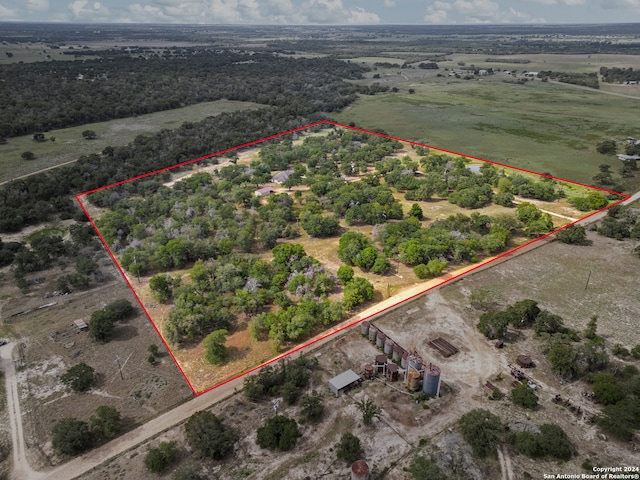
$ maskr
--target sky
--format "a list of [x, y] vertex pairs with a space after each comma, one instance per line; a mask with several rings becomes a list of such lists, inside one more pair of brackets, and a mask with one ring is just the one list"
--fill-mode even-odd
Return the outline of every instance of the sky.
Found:
[[317, 25], [346, 24], [366, 25], [371, 24], [505, 24], [562, 23], [617, 23], [640, 22], [640, 0], [0, 0], [0, 21], [104, 23], [242, 24], [313, 24]]

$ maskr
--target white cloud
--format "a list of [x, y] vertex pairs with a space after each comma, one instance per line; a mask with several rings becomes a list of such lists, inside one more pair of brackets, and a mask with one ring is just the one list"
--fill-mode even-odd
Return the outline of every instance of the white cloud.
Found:
[[368, 11], [361, 7], [346, 8], [341, 0], [307, 0], [299, 6], [298, 12], [300, 17], [304, 19], [304, 23], [325, 24], [375, 24], [380, 23], [380, 18], [377, 14]]
[[17, 11], [8, 7], [3, 6], [5, 5], [0, 4], [0, 17], [7, 20], [13, 20], [19, 18]]
[[601, 3], [602, 8], [611, 10], [612, 9], [629, 9], [627, 8], [636, 9], [640, 9], [640, 0], [603, 0]]
[[91, 3], [87, 0], [75, 0], [67, 6], [71, 11], [75, 19], [92, 22], [111, 20], [109, 10], [99, 2], [95, 2]]
[[384, 0], [384, 6], [390, 8], [392, 8], [396, 6], [396, 4], [395, 0]]
[[452, 9], [452, 4], [442, 1], [437, 0], [431, 5], [427, 6], [427, 14], [422, 18], [426, 23], [436, 24], [455, 23], [448, 20], [448, 13], [446, 13]]
[[27, 0], [26, 3], [27, 10], [30, 12], [43, 12], [49, 10], [49, 0]]

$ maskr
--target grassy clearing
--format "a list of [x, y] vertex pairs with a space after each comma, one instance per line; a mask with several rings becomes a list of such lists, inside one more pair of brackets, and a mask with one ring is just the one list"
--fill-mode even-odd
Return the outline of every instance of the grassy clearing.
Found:
[[[154, 133], [163, 129], [175, 129], [187, 121], [200, 121], [210, 116], [241, 110], [263, 108], [264, 106], [249, 102], [220, 100], [162, 112], [91, 124], [51, 131], [44, 134], [47, 139], [54, 137], [55, 141], [36, 142], [31, 135], [9, 138], [7, 145], [0, 145], [0, 183], [44, 169], [77, 160], [78, 156], [101, 152], [106, 146], [124, 145], [134, 140], [136, 136]], [[93, 140], [87, 140], [82, 137], [82, 132], [86, 130], [94, 130], [98, 137]], [[26, 161], [21, 158], [21, 153], [29, 150], [36, 155], [36, 160]]]
[[349, 59], [353, 63], [372, 63], [370, 64], [379, 63], [387, 63], [403, 65], [404, 60], [400, 58], [386, 57], [357, 57]]
[[[362, 97], [351, 107], [336, 115], [337, 120], [346, 123], [353, 122], [361, 128], [381, 128], [391, 135], [425, 142], [443, 149], [451, 150], [502, 163], [589, 184], [601, 163], [609, 163], [616, 171], [620, 163], [615, 157], [598, 154], [594, 146], [603, 139], [622, 138], [637, 134], [634, 100], [538, 81], [530, 82], [526, 85], [507, 84], [502, 81], [511, 77], [497, 74], [480, 80], [454, 80], [447, 77], [410, 78], [411, 83], [402, 85], [404, 93], [408, 86], [415, 89], [415, 94], [390, 94]], [[389, 76], [392, 82], [396, 76]]]

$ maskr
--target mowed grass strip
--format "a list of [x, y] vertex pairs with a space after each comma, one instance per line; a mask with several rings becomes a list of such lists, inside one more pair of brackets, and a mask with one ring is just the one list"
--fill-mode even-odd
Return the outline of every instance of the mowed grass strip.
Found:
[[[0, 146], [0, 182], [4, 182], [48, 168], [76, 160], [80, 156], [100, 152], [107, 146], [118, 146], [127, 144], [132, 141], [139, 135], [149, 135], [164, 129], [173, 129], [179, 127], [186, 121], [196, 122], [222, 113], [250, 109], [266, 108], [265, 106], [250, 102], [220, 100], [218, 101], [201, 103], [187, 107], [109, 121], [50, 131], [45, 133], [46, 140], [42, 142], [34, 141], [32, 135], [9, 138], [7, 144]], [[83, 138], [82, 133], [86, 130], [93, 130], [98, 138], [90, 140]], [[27, 150], [35, 154], [36, 160], [23, 160], [20, 155]], [[50, 141], [51, 136], [55, 138], [54, 142]]]

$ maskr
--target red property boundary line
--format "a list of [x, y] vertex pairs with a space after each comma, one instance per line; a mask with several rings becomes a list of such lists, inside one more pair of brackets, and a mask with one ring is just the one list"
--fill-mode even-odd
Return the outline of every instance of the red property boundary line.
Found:
[[[582, 221], [630, 198], [630, 195], [616, 192], [589, 185], [496, 162], [443, 149], [404, 139], [327, 120], [323, 120], [277, 134], [183, 162], [78, 194], [75, 198], [91, 223], [120, 273], [133, 293], [142, 309], [186, 381], [195, 396], [204, 394], [251, 373], [352, 327], [363, 321], [384, 313], [429, 291], [461, 277], [528, 246], [578, 222]], [[365, 317], [357, 319], [337, 329], [298, 346], [246, 371], [240, 373], [220, 383], [202, 391], [197, 391], [189, 379], [156, 325], [135, 289], [130, 281], [81, 200], [86, 195], [144, 178], [163, 172], [213, 158], [227, 153], [263, 143], [267, 141], [312, 128], [321, 125], [331, 125], [398, 141], [409, 144], [492, 164], [501, 167], [507, 168], [604, 192], [622, 197], [620, 200], [562, 227], [481, 263], [466, 271], [443, 281], [394, 304]]]

